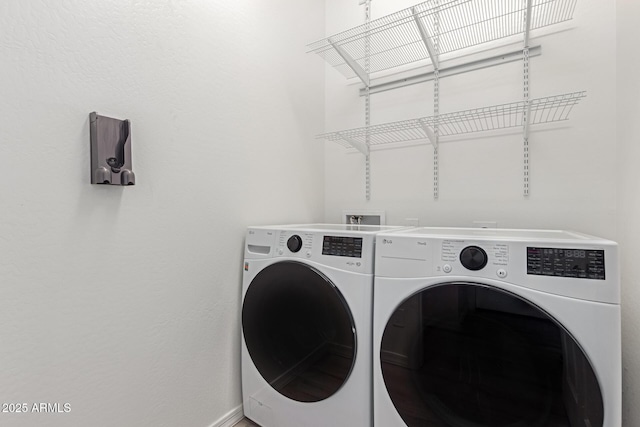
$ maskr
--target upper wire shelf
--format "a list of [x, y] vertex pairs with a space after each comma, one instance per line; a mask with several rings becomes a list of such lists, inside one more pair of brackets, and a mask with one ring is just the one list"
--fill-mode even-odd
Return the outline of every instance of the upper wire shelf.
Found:
[[557, 122], [567, 120], [573, 108], [586, 95], [585, 91], [534, 99], [527, 103], [523, 101], [449, 113], [439, 115], [388, 123], [318, 135], [317, 138], [335, 142], [346, 147], [368, 151], [368, 147], [378, 145], [426, 139], [433, 142], [433, 133], [436, 128], [440, 137], [452, 136], [476, 132], [497, 130], [524, 126], [525, 113], [529, 118], [529, 125]]
[[[374, 73], [418, 61], [431, 60], [430, 49], [437, 55], [452, 52], [525, 32], [527, 7], [526, 2], [514, 0], [430, 0], [310, 44], [308, 52], [315, 52], [348, 78], [359, 76], [355, 69], [360, 69], [361, 79], [365, 66], [367, 35], [370, 43], [370, 60], [368, 73]], [[532, 0], [530, 29], [536, 29], [572, 19], [577, 0]]]

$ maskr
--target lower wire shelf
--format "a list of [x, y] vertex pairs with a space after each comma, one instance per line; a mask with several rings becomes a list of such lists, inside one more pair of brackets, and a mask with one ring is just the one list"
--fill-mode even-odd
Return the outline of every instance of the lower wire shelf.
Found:
[[574, 106], [587, 95], [585, 91], [576, 92], [534, 99], [527, 102], [523, 101], [455, 112], [370, 126], [359, 128], [321, 134], [316, 138], [338, 143], [348, 148], [355, 148], [367, 155], [370, 147], [379, 145], [420, 140], [427, 140], [435, 145], [434, 137], [436, 128], [439, 138], [477, 132], [497, 130], [524, 126], [526, 116], [530, 125], [550, 123], [568, 120], [570, 114]]

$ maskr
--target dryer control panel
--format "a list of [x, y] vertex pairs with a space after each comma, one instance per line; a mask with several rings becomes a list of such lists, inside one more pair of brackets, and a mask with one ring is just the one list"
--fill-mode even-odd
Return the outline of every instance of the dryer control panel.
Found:
[[480, 280], [510, 283], [544, 292], [587, 300], [609, 303], [618, 303], [620, 299], [617, 248], [616, 242], [567, 232], [503, 230], [486, 231], [424, 228], [377, 235], [376, 264], [376, 277], [414, 278], [440, 278], [444, 280], [475, 281]]
[[527, 247], [527, 274], [558, 277], [567, 277], [585, 279], [605, 280], [605, 255], [604, 250], [573, 249], [542, 247]]

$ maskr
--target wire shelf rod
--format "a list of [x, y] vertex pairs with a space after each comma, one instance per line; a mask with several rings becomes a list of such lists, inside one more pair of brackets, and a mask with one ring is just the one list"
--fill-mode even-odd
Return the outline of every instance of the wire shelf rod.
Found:
[[426, 139], [431, 142], [435, 139], [433, 133], [428, 130], [438, 127], [440, 137], [444, 137], [511, 128], [522, 126], [525, 115], [529, 107], [529, 125], [543, 124], [568, 120], [573, 107], [587, 94], [583, 91], [530, 100], [529, 104], [523, 101], [443, 114], [382, 124], [330, 133], [320, 134], [317, 138], [339, 143], [346, 147], [352, 147], [358, 144], [364, 144], [368, 132], [370, 146]]
[[[371, 21], [369, 28], [370, 46], [370, 72], [374, 73], [419, 61], [431, 61], [429, 53], [422, 38], [420, 26], [427, 30], [427, 34], [435, 34], [434, 27], [437, 16], [439, 28], [439, 54], [445, 54], [514, 35], [525, 33], [528, 21], [530, 30], [537, 29], [572, 19], [577, 0], [531, 0], [531, 11], [529, 19], [524, 19], [528, 6], [513, 0], [451, 0], [438, 6], [434, 0], [430, 0], [381, 18]], [[362, 67], [366, 56], [364, 40], [368, 32], [365, 24], [356, 27], [310, 44], [308, 52], [317, 53], [346, 77], [350, 78], [356, 76], [341, 56], [335, 52], [335, 46], [339, 46]]]

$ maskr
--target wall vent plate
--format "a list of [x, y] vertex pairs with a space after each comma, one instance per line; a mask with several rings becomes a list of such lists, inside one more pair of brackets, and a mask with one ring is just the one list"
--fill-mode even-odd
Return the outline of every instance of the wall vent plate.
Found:
[[354, 210], [344, 210], [342, 216], [344, 224], [374, 225], [386, 225], [385, 211]]

